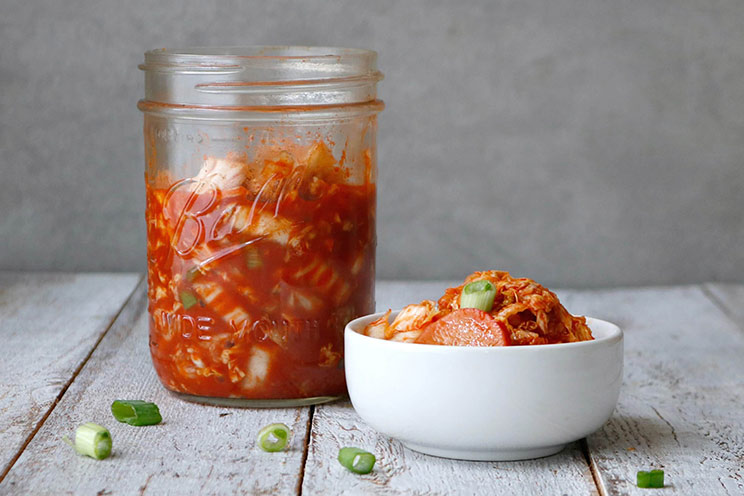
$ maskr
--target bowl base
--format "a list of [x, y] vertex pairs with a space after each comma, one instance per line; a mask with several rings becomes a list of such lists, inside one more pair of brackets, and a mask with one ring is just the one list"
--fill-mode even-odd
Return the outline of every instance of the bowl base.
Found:
[[237, 398], [200, 396], [168, 390], [174, 395], [179, 398], [189, 402], [225, 407], [246, 408], [283, 408], [298, 407], [314, 405], [335, 401], [341, 398], [340, 396], [327, 396], [291, 399], [253, 399]]
[[410, 449], [419, 452], [429, 455], [445, 458], [475, 461], [512, 461], [539, 458], [553, 455], [563, 450], [565, 444], [537, 448], [525, 449], [501, 450], [489, 450], [445, 449], [404, 442], [403, 444]]

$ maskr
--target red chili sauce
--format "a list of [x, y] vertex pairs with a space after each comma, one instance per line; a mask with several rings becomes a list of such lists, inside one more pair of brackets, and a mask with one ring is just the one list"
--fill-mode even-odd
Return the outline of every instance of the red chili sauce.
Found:
[[151, 352], [156, 371], [167, 389], [192, 395], [254, 399], [290, 399], [345, 394], [343, 359], [343, 328], [349, 320], [374, 311], [375, 187], [368, 174], [363, 184], [352, 184], [324, 145], [315, 145], [301, 161], [285, 152], [256, 164], [233, 158], [207, 158], [200, 174], [164, 188], [147, 187], [148, 272]]

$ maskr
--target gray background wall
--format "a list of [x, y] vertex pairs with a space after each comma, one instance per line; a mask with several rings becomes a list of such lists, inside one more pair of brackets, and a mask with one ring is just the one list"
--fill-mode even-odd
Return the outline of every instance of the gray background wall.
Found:
[[740, 0], [532, 0], [452, 2], [416, 0], [403, 2], [241, 1], [107, 1], [0, 0], [0, 269], [103, 270], [143, 270], [145, 265], [143, 159], [140, 114], [134, 106], [143, 93], [142, 75], [136, 68], [146, 49], [167, 46], [230, 44], [309, 44], [376, 48], [385, 77], [379, 91], [387, 106], [380, 120], [379, 149], [380, 177], [378, 276], [385, 278], [459, 278], [474, 268], [497, 267], [563, 287], [744, 280], [743, 162], [744, 151], [744, 3]]

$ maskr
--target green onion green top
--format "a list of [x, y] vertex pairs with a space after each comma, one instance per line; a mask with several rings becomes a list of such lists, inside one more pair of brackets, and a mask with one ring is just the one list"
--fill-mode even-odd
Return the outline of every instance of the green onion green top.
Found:
[[106, 428], [94, 423], [85, 423], [77, 428], [75, 436], [75, 440], [74, 444], [66, 437], [63, 438], [64, 441], [74, 447], [78, 454], [85, 455], [100, 460], [107, 458], [110, 454], [112, 449], [112, 439], [110, 433]]
[[246, 258], [246, 262], [247, 268], [251, 269], [255, 269], [259, 268], [263, 266], [263, 262], [260, 253], [254, 248], [248, 247], [245, 258]]
[[487, 312], [491, 310], [493, 306], [496, 293], [495, 287], [488, 280], [478, 280], [467, 284], [463, 289], [460, 298], [460, 308], [475, 308]]
[[112, 403], [111, 408], [112, 413], [117, 420], [134, 426], [154, 425], [160, 423], [162, 419], [158, 406], [153, 403], [139, 400], [117, 400]]
[[183, 305], [184, 309], [188, 309], [194, 306], [198, 301], [196, 297], [191, 292], [187, 291], [181, 291], [179, 295], [181, 302]]
[[644, 471], [637, 471], [637, 487], [642, 488], [664, 488], [664, 470], [651, 470], [650, 472]]
[[338, 460], [342, 466], [355, 473], [360, 474], [367, 474], [371, 472], [377, 459], [373, 454], [359, 448], [351, 447], [344, 447], [339, 450]]
[[288, 426], [282, 423], [275, 423], [263, 427], [259, 432], [257, 438], [257, 444], [263, 451], [270, 452], [276, 452], [284, 450], [288, 446], [290, 435], [290, 430]]

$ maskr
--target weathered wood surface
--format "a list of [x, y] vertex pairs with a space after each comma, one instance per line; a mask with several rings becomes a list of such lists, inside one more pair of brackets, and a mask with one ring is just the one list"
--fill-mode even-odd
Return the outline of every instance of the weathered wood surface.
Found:
[[[103, 494], [107, 495], [152, 494], [296, 494], [299, 485], [310, 408], [274, 410], [228, 409], [187, 403], [166, 392], [157, 379], [149, 357], [145, 286], [143, 282], [65, 395], [0, 485], [0, 494]], [[112, 434], [114, 448], [110, 458], [100, 461], [78, 456], [60, 439], [64, 434], [71, 435], [76, 426], [89, 420], [106, 426]], [[110, 403], [116, 399], [147, 399], [159, 405], [165, 421], [158, 426], [134, 427], [119, 423], [111, 416]], [[264, 453], [255, 447], [255, 437], [258, 429], [271, 422], [286, 422], [294, 433], [291, 450], [281, 453]]]
[[713, 283], [705, 285], [705, 290], [711, 297], [722, 309], [738, 326], [744, 333], [744, 285], [734, 284]]
[[[302, 494], [321, 495], [349, 495], [370, 494], [393, 495], [447, 495], [454, 494], [487, 495], [505, 494], [514, 495], [554, 494], [584, 495], [597, 494], [592, 474], [578, 443], [571, 445], [559, 454], [542, 459], [514, 462], [474, 462], [458, 461], [424, 455], [408, 449], [398, 442], [379, 434], [362, 422], [349, 403], [316, 406], [311, 433], [311, 441], [304, 478]], [[349, 472], [336, 461], [339, 449], [345, 446], [357, 446], [373, 452], [377, 458], [375, 470], [368, 475], [360, 476]]]
[[[315, 407], [310, 445], [303, 484], [303, 494], [383, 494], [387, 495], [508, 494], [512, 495], [551, 494], [596, 494], [596, 487], [589, 467], [578, 443], [568, 447], [558, 455], [537, 460], [493, 463], [456, 461], [424, 455], [408, 449], [399, 442], [378, 434], [361, 420], [348, 402]], [[451, 283], [445, 282], [409, 283], [405, 282], [388, 282], [379, 284], [377, 300], [377, 311], [400, 308], [407, 304], [427, 299], [437, 300]], [[344, 446], [355, 446], [367, 449], [376, 455], [378, 460], [374, 472], [365, 476], [354, 475], [339, 465], [336, 459], [339, 449]]]
[[106, 331], [140, 279], [140, 275], [122, 274], [42, 274], [0, 273], [0, 348], [2, 352], [0, 363], [0, 481], [15, 457], [43, 419], [102, 335]]
[[636, 471], [657, 468], [665, 470], [667, 486], [663, 494], [706, 495], [744, 495], [744, 340], [744, 335], [704, 292], [701, 287], [677, 287], [598, 291], [571, 294], [563, 299], [570, 310], [615, 322], [625, 330], [625, 378], [618, 406], [611, 420], [599, 431], [587, 439], [590, 457], [599, 475], [600, 487], [605, 495], [648, 495], [648, 491], [635, 487]]
[[[310, 409], [260, 410], [226, 409], [185, 403], [166, 392], [156, 378], [148, 354], [144, 283], [140, 285], [76, 378], [74, 368], [59, 376], [60, 384], [75, 379], [0, 485], [0, 494], [417, 494], [557, 494], [648, 495], [649, 491], [635, 488], [636, 471], [663, 467], [668, 482], [663, 494], [744, 494], [744, 360], [744, 332], [737, 326], [744, 287], [738, 285], [558, 292], [569, 310], [617, 322], [626, 332], [625, 380], [617, 410], [608, 424], [587, 440], [591, 468], [580, 443], [571, 446], [556, 456], [525, 462], [460, 462], [425, 456], [409, 450], [367, 428], [346, 402], [315, 407], [310, 427]], [[106, 327], [90, 334], [87, 341], [76, 334], [66, 342], [54, 340], [34, 356], [1, 369], [21, 371], [16, 389], [32, 388], [35, 381], [27, 371], [35, 366], [42, 376], [57, 365], [61, 347], [78, 350], [80, 364]], [[114, 455], [103, 462], [77, 456], [60, 439], [84, 421], [96, 421], [110, 428], [114, 439]], [[438, 298], [448, 283], [380, 282], [377, 293], [377, 309], [398, 308], [409, 302]], [[148, 398], [159, 404], [166, 422], [158, 426], [138, 428], [117, 423], [109, 413], [112, 398]], [[31, 288], [6, 283], [0, 297], [0, 324], [7, 335], [8, 322], [38, 321]], [[255, 433], [263, 424], [285, 421], [295, 433], [290, 452], [269, 455], [254, 448]], [[356, 445], [375, 451], [379, 461], [373, 473], [363, 477], [349, 473], [335, 461], [339, 446]], [[96, 313], [80, 301], [59, 306], [78, 309], [75, 318], [62, 312], [49, 325], [80, 319], [73, 327], [86, 327]], [[106, 286], [93, 282], [88, 293], [105, 294]], [[0, 430], [0, 450], [13, 436]], [[9, 299], [29, 302], [7, 308]], [[25, 440], [35, 426], [21, 427]], [[0, 391], [0, 406], [7, 396], [8, 387]], [[53, 290], [40, 300], [58, 297]], [[4, 410], [0, 428], [6, 427]]]

